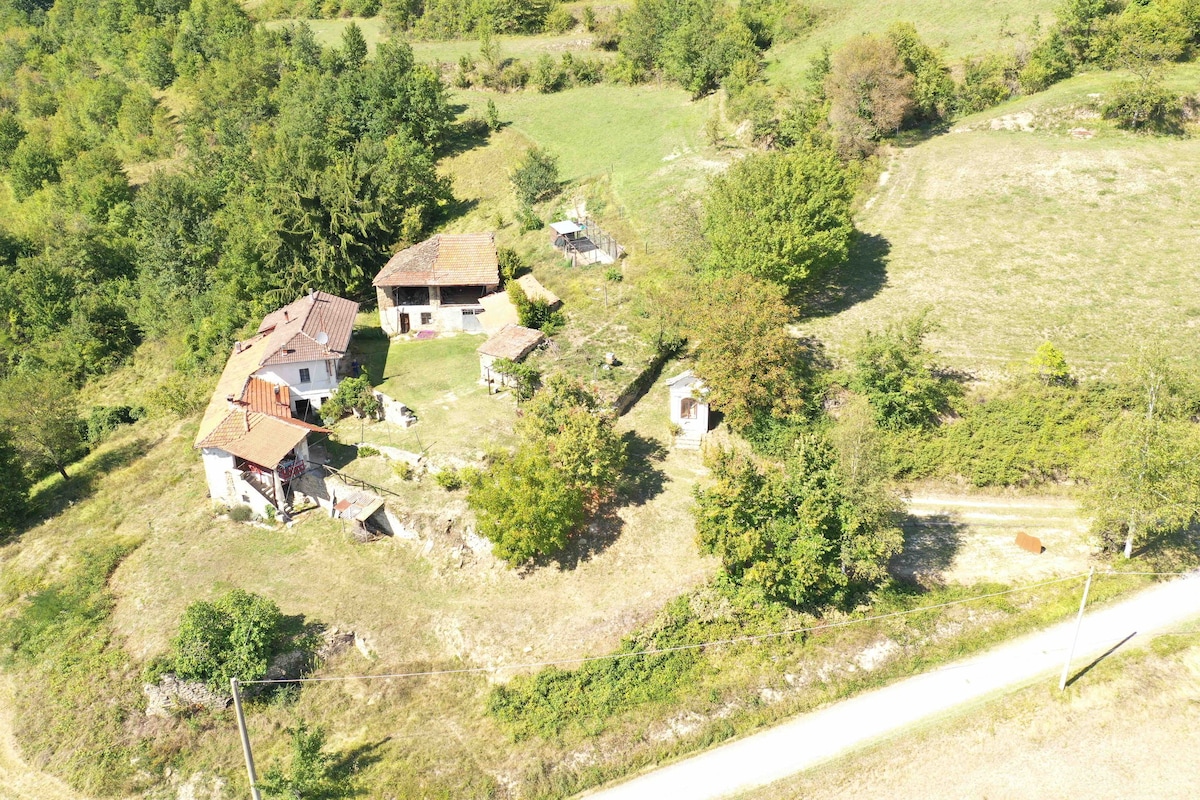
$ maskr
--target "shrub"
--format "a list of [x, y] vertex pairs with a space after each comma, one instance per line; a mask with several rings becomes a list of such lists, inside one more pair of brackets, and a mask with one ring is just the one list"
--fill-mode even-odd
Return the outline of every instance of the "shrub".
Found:
[[383, 407], [376, 395], [365, 368], [357, 378], [346, 378], [341, 381], [333, 395], [326, 400], [319, 409], [320, 416], [327, 425], [334, 424], [349, 412], [354, 411], [363, 416], [375, 417]]
[[502, 280], [506, 284], [528, 271], [527, 266], [516, 251], [511, 248], [503, 247], [498, 249], [497, 254], [499, 269]]
[[452, 467], [447, 467], [438, 471], [435, 475], [435, 482], [442, 488], [448, 491], [454, 491], [460, 489], [464, 484], [458, 470]]
[[110, 435], [121, 425], [134, 423], [144, 415], [144, 408], [126, 406], [93, 406], [86, 422], [85, 438], [88, 443], [94, 445], [104, 440]]
[[866, 396], [874, 410], [878, 424], [885, 428], [921, 427], [931, 424], [948, 405], [950, 398], [962, 392], [957, 384], [935, 374], [931, 353], [924, 346], [924, 339], [933, 328], [926, 311], [891, 324], [882, 332], [868, 332], [862, 339], [853, 355], [853, 369], [850, 384], [854, 390]]
[[358, 458], [367, 458], [381, 455], [380, 451], [376, 448], [372, 446], [364, 444], [360, 444], [357, 449]]
[[596, 17], [592, 6], [589, 5], [582, 8], [581, 15], [582, 24], [587, 32], [593, 32], [596, 27]]
[[531, 83], [538, 92], [549, 93], [555, 92], [562, 88], [563, 75], [554, 59], [549, 54], [542, 54], [535, 63], [531, 76]]
[[397, 478], [403, 481], [413, 480], [416, 475], [415, 469], [408, 461], [400, 460], [393, 463], [392, 468], [394, 473]]
[[1017, 65], [1012, 55], [991, 54], [983, 58], [967, 62], [964, 67], [964, 78], [959, 87], [955, 103], [957, 111], [961, 113], [972, 113], [985, 110], [1008, 100], [1013, 94], [1017, 79]]
[[283, 639], [283, 617], [275, 602], [240, 589], [235, 589], [214, 602], [198, 601], [188, 606], [183, 615], [178, 633], [172, 642], [171, 664], [175, 674], [184, 679], [204, 681], [215, 689], [224, 690], [233, 676], [245, 681], [260, 679], [265, 674], [270, 661]]
[[1066, 42], [1058, 29], [1051, 31], [1031, 52], [1019, 75], [1019, 80], [1022, 91], [1029, 93], [1041, 91], [1058, 82], [1070, 77], [1074, 71], [1074, 61], [1067, 49]]
[[1143, 84], [1133, 82], [1122, 84], [1103, 106], [1104, 118], [1114, 120], [1118, 127], [1129, 130], [1165, 134], [1179, 134], [1183, 132], [1183, 107], [1179, 97], [1154, 81]]
[[493, 100], [490, 97], [487, 102], [485, 114], [485, 121], [489, 130], [493, 132], [500, 130], [501, 124], [497, 108]]
[[519, 283], [515, 282], [508, 283], [507, 293], [510, 300], [517, 311], [519, 324], [525, 327], [541, 330], [549, 334], [561, 327], [565, 322], [561, 311], [554, 310], [546, 300], [539, 298], [529, 298]]
[[237, 522], [249, 522], [253, 517], [253, 510], [247, 505], [238, 504], [229, 508], [227, 515], [230, 520]]
[[566, 7], [560, 5], [556, 7], [546, 16], [544, 24], [544, 31], [548, 33], [561, 34], [573, 29], [577, 23], [576, 19]]
[[491, 368], [497, 373], [513, 380], [513, 388], [517, 398], [521, 401], [531, 399], [540, 381], [541, 372], [531, 365], [526, 363], [513, 361], [506, 358], [496, 359]]
[[554, 196], [560, 189], [557, 158], [542, 148], [534, 147], [527, 150], [512, 172], [510, 178], [520, 202], [526, 206]]
[[530, 205], [522, 204], [518, 209], [516, 216], [516, 220], [522, 232], [528, 232], [540, 229], [544, 224]]

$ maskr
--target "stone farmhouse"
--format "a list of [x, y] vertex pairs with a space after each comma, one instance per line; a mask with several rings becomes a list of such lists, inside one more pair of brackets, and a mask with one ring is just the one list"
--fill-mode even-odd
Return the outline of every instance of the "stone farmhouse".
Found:
[[395, 254], [374, 279], [382, 327], [389, 336], [424, 331], [452, 331], [483, 332], [481, 298], [497, 290], [500, 282], [494, 234], [439, 234]]
[[210, 498], [225, 505], [247, 505], [259, 516], [269, 515], [268, 507], [285, 516], [289, 508], [293, 482], [310, 468], [308, 434], [329, 432], [307, 420], [337, 388], [342, 361], [347, 351], [359, 304], [321, 292], [314, 292], [266, 316], [253, 337], [235, 344], [204, 415], [194, 445], [202, 454]]

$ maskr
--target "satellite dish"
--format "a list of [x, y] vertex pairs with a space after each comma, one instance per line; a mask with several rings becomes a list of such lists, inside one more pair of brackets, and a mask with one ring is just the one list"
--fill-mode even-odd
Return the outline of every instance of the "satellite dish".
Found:
[[325, 346], [329, 341], [329, 336], [326, 332], [322, 331], [316, 335], [316, 342], [320, 345]]

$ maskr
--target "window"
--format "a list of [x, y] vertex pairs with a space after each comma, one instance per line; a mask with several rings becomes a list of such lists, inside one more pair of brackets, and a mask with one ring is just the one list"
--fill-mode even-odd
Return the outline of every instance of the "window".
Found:
[[421, 325], [430, 325], [432, 322], [432, 312], [422, 312], [420, 315], [420, 321]]
[[697, 419], [698, 415], [698, 404], [696, 399], [686, 397], [681, 400], [680, 415], [681, 419]]
[[394, 301], [397, 306], [422, 306], [430, 304], [430, 291], [428, 287], [393, 287], [393, 294]]
[[440, 288], [442, 305], [473, 305], [487, 293], [485, 286], [448, 286]]
[[299, 383], [304, 384], [311, 382], [310, 371], [308, 368], [300, 368], [299, 371]]

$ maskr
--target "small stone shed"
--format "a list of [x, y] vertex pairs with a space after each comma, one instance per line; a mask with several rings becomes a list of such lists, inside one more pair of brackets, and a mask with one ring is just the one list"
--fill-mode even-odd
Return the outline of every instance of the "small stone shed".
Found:
[[508, 359], [518, 363], [543, 342], [546, 337], [540, 331], [509, 323], [477, 349], [480, 358], [481, 380], [490, 387], [497, 384], [504, 386], [511, 386], [515, 383], [511, 377], [495, 372], [492, 365], [499, 359]]
[[679, 427], [681, 431], [676, 440], [676, 447], [693, 449], [698, 448], [709, 427], [709, 406], [707, 400], [708, 391], [704, 383], [689, 370], [664, 381], [669, 389], [670, 421]]

